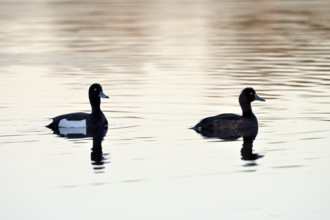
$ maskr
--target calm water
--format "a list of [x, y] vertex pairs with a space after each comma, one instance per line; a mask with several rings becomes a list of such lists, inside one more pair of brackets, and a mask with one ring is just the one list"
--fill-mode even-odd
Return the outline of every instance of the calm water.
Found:
[[[1, 219], [105, 219], [128, 220], [133, 219], [150, 220], [215, 219], [330, 219], [330, 213], [330, 152], [329, 148], [330, 112], [330, 1], [324, 1], [173, 1], [111, 1], [101, 0], [93, 1], [24, 0], [20, 1], [1, 1], [0, 6], [0, 77], [0, 193]], [[264, 157], [253, 161], [241, 160], [242, 138], [232, 142], [204, 138], [188, 128], [204, 117], [226, 112], [240, 113], [237, 96], [245, 86], [253, 86], [266, 101], [252, 104], [260, 124], [258, 136], [253, 144], [254, 153]], [[93, 82], [99, 82], [110, 99], [103, 100], [102, 108], [111, 125], [102, 143], [102, 152], [98, 151], [98, 159], [91, 158], [92, 138], [71, 139], [59, 137], [44, 127], [54, 115], [78, 111], [90, 111], [86, 90]]]

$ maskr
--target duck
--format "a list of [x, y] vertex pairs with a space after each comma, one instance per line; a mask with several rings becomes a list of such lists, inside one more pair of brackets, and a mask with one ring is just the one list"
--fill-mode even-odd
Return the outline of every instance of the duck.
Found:
[[256, 91], [252, 87], [247, 87], [242, 90], [239, 96], [239, 103], [242, 110], [242, 115], [235, 114], [231, 113], [226, 113], [210, 117], [205, 118], [195, 125], [192, 129], [206, 137], [217, 137], [223, 139], [236, 139], [242, 136], [253, 136], [257, 134], [258, 130], [258, 121], [252, 110], [251, 103], [254, 101], [260, 101], [264, 102], [265, 100], [257, 95]]
[[89, 88], [89, 99], [92, 111], [89, 113], [79, 112], [60, 115], [53, 118], [52, 117], [52, 121], [49, 125], [45, 126], [56, 131], [60, 128], [99, 128], [97, 127], [108, 128], [108, 122], [104, 114], [101, 110], [100, 106], [101, 102], [100, 98], [109, 98], [103, 91], [102, 86], [97, 83], [93, 83]]

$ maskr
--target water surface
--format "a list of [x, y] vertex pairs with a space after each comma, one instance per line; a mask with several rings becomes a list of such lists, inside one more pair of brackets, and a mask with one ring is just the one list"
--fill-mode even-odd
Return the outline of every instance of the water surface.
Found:
[[[330, 5], [328, 1], [168, 1], [56, 1], [3, 1], [0, 5], [0, 77], [0, 170], [1, 219], [141, 219], [145, 220], [164, 219], [330, 219], [329, 169], [330, 165], [329, 137], [330, 93], [330, 40]], [[241, 149], [244, 140], [228, 141], [204, 138], [190, 129], [202, 118], [226, 112], [240, 113], [237, 99], [241, 90], [248, 86], [254, 87], [259, 95], [268, 101], [264, 103], [253, 103], [253, 109], [259, 120], [259, 132], [253, 144], [254, 153], [264, 156], [256, 160], [242, 160]], [[44, 127], [51, 117], [64, 113], [89, 110], [87, 91], [90, 84], [99, 82], [110, 99], [103, 100], [102, 108], [111, 124], [102, 143], [101, 163], [95, 163], [92, 154], [93, 138], [62, 138]]]

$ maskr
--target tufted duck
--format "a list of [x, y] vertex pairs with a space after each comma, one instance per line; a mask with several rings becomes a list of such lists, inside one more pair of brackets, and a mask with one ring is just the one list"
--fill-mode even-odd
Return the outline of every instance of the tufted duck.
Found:
[[101, 104], [100, 98], [110, 98], [104, 94], [102, 88], [100, 84], [95, 83], [90, 86], [89, 91], [89, 98], [92, 110], [91, 114], [80, 112], [61, 115], [53, 118], [53, 122], [46, 126], [51, 129], [68, 128], [77, 128], [82, 127], [80, 128], [89, 127], [107, 127], [108, 123], [106, 118], [100, 108], [100, 102]]
[[239, 101], [242, 111], [242, 116], [235, 114], [228, 113], [202, 119], [201, 121], [192, 128], [197, 132], [205, 136], [216, 136], [223, 139], [234, 139], [240, 136], [244, 136], [250, 132], [257, 133], [258, 127], [258, 122], [256, 116], [252, 113], [251, 102], [256, 100], [261, 101], [265, 101], [264, 99], [258, 96], [253, 88], [247, 88], [243, 89], [239, 97]]

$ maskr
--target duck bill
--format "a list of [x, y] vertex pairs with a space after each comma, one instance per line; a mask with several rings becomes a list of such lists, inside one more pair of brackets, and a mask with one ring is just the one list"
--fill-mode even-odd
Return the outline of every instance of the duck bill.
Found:
[[99, 97], [102, 98], [110, 98], [105, 94], [103, 92], [102, 90], [99, 94]]
[[262, 98], [257, 95], [255, 95], [255, 99], [256, 101], [260, 101], [265, 102], [265, 99]]

